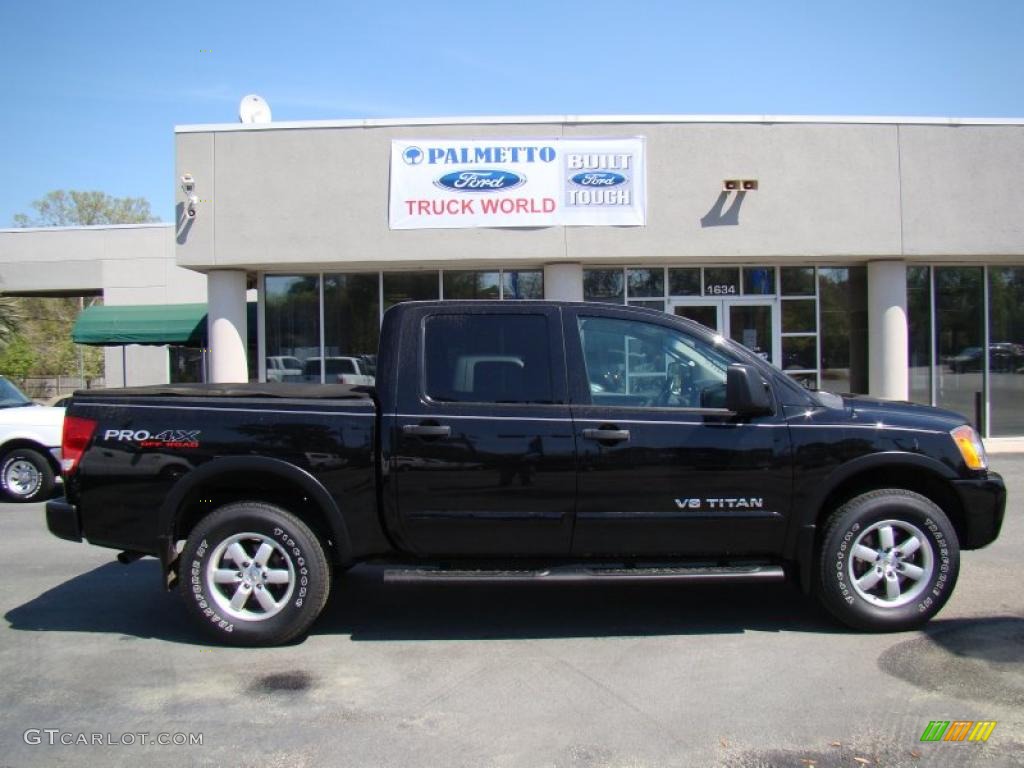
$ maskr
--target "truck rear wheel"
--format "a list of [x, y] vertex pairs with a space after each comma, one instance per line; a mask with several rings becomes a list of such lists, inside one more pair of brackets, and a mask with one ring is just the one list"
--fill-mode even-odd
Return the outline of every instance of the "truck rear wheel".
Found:
[[951, 595], [959, 570], [959, 548], [956, 533], [944, 512], [927, 497], [902, 489], [884, 489], [861, 494], [837, 509], [828, 522], [822, 541], [818, 589], [819, 597], [827, 609], [842, 622], [859, 629], [874, 631], [902, 631], [922, 626], [941, 609]]
[[330, 584], [330, 569], [322, 543], [303, 521], [283, 509], [267, 503], [251, 501], [227, 504], [201, 520], [190, 534], [182, 554], [180, 580], [188, 612], [214, 637], [224, 643], [249, 646], [274, 645], [284, 643], [306, 631], [319, 615], [327, 600]]

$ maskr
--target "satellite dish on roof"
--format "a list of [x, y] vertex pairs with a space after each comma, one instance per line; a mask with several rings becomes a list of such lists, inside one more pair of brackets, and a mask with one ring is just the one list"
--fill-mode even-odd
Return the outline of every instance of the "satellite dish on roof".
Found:
[[256, 94], [250, 94], [243, 97], [239, 106], [239, 119], [241, 123], [252, 124], [261, 124], [270, 123], [272, 118], [271, 110], [269, 104], [260, 96]]

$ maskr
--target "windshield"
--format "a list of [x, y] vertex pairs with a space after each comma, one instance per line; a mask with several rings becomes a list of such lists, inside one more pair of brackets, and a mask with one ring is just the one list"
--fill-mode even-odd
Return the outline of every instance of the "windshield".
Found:
[[0, 376], [0, 408], [7, 408], [31, 405], [32, 401], [25, 395], [12, 383], [4, 377]]

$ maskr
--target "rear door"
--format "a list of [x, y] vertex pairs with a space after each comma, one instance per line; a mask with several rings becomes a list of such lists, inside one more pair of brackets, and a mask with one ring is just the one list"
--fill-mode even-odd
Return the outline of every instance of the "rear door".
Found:
[[[388, 465], [396, 495], [398, 537], [405, 548], [420, 555], [564, 555], [569, 553], [575, 500], [575, 444], [567, 395], [559, 308], [527, 304], [489, 305], [467, 308], [434, 307], [411, 310], [403, 328], [401, 350], [416, 357], [399, 361], [396, 414], [389, 418], [394, 449]], [[415, 344], [408, 343], [408, 333], [415, 333]]]
[[566, 309], [564, 321], [573, 416], [579, 455], [579, 485], [573, 553], [581, 555], [744, 557], [775, 554], [781, 549], [789, 507], [791, 473], [788, 427], [780, 415], [741, 417], [725, 409], [726, 368], [737, 359], [711, 334], [676, 323], [668, 316], [616, 308], [591, 309], [584, 306]]

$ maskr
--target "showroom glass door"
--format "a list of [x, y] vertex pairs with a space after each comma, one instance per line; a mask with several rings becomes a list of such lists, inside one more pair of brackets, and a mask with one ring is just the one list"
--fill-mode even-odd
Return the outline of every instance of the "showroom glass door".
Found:
[[670, 301], [672, 314], [693, 320], [716, 330], [723, 335], [747, 347], [769, 362], [779, 365], [779, 332], [778, 305], [775, 301], [760, 299], [728, 299], [678, 299]]

